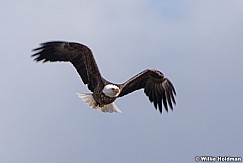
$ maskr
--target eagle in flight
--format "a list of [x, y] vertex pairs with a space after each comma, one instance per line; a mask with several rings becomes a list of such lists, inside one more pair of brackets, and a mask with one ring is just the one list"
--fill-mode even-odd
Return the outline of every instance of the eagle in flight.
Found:
[[82, 44], [73, 42], [53, 41], [40, 44], [40, 47], [33, 49], [34, 54], [32, 56], [36, 62], [37, 61], [48, 62], [46, 61], [54, 62], [58, 61], [71, 62], [76, 69], [82, 80], [84, 84], [88, 85], [88, 89], [93, 93], [83, 94], [76, 93], [82, 100], [86, 104], [91, 108], [104, 112], [121, 112], [119, 108], [113, 102], [118, 98], [140, 89], [144, 89], [144, 93], [148, 96], [149, 100], [153, 103], [155, 108], [159, 110], [160, 113], [162, 113], [162, 102], [165, 109], [168, 113], [168, 105], [173, 111], [173, 105], [177, 104], [176, 103], [175, 98], [176, 93], [175, 89], [169, 79], [166, 78], [159, 70], [153, 69], [147, 69], [141, 72], [122, 84], [115, 84], [104, 79], [101, 75], [91, 50], [86, 46]]

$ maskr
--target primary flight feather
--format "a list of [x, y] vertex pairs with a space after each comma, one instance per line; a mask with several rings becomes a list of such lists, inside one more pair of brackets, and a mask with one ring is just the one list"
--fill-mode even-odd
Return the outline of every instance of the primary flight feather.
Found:
[[78, 43], [70, 42], [54, 41], [40, 44], [40, 46], [32, 51], [37, 52], [31, 56], [36, 58], [33, 60], [37, 61], [48, 62], [46, 61], [54, 62], [58, 61], [71, 62], [76, 69], [80, 76], [84, 84], [87, 84], [88, 88], [92, 93], [88, 94], [78, 94], [82, 101], [92, 108], [99, 110], [103, 112], [121, 112], [118, 107], [113, 102], [118, 98], [140, 89], [144, 89], [144, 93], [148, 96], [150, 101], [154, 104], [154, 107], [162, 113], [162, 105], [164, 105], [165, 110], [168, 111], [168, 106], [173, 111], [173, 104], [176, 104], [175, 98], [176, 92], [171, 82], [159, 71], [155, 69], [147, 69], [136, 75], [124, 83], [122, 84], [115, 84], [104, 79], [101, 75], [91, 50], [86, 46], [82, 44]]

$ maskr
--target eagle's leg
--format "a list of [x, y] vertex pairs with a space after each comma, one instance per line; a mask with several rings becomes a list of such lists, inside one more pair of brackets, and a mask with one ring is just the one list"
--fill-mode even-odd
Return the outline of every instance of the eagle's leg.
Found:
[[99, 107], [102, 107], [100, 108], [104, 107], [104, 104], [99, 104]]
[[95, 104], [95, 108], [99, 107], [102, 108], [104, 107], [104, 104], [100, 104], [96, 102]]

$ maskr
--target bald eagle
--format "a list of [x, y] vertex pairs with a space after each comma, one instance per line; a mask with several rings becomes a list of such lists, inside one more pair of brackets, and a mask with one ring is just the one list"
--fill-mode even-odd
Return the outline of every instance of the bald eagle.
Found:
[[159, 71], [155, 69], [147, 69], [136, 75], [124, 83], [122, 84], [115, 84], [104, 79], [101, 75], [91, 50], [86, 46], [82, 44], [73, 42], [53, 41], [40, 44], [40, 47], [33, 49], [34, 54], [32, 56], [36, 62], [41, 61], [44, 63], [48, 61], [52, 62], [61, 61], [67, 62], [71, 62], [76, 69], [82, 80], [84, 84], [87, 84], [88, 88], [92, 93], [86, 94], [77, 94], [85, 104], [86, 104], [91, 108], [104, 112], [121, 112], [114, 102], [118, 97], [124, 96], [132, 92], [140, 89], [144, 89], [144, 92], [148, 97], [151, 103], [153, 103], [155, 108], [159, 110], [160, 113], [162, 113], [162, 102], [165, 109], [168, 113], [168, 104], [172, 111], [173, 109], [173, 104], [176, 104], [175, 98], [176, 92], [171, 82]]

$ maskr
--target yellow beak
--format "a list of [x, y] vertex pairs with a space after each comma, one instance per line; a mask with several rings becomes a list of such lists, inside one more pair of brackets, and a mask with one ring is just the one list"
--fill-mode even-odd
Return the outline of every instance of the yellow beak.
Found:
[[114, 91], [115, 93], [119, 93], [120, 91], [120, 89], [115, 89]]

